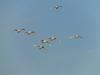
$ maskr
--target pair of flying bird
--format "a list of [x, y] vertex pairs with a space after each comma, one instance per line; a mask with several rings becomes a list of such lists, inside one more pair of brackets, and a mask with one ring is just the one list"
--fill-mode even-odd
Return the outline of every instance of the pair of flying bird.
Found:
[[24, 33], [26, 35], [32, 35], [36, 33], [37, 32], [31, 31], [25, 31], [27, 30], [23, 28], [21, 29], [14, 29], [14, 31], [16, 31], [18, 33]]

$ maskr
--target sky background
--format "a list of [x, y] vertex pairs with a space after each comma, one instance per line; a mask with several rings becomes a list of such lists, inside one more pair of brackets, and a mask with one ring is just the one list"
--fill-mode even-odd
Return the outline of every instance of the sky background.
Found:
[[[58, 0], [58, 2], [64, 7], [59, 10], [60, 11], [55, 11], [52, 7], [56, 4], [57, 0], [0, 0], [0, 75], [100, 75], [100, 0]], [[33, 45], [37, 43], [40, 39], [45, 38], [52, 35], [56, 35], [57, 37], [61, 42], [57, 42], [49, 48], [48, 49], [48, 54], [41, 52], [35, 47]], [[32, 30], [37, 32], [37, 35], [31, 37], [20, 34], [18, 34], [12, 30], [17, 28], [24, 28], [27, 30]], [[67, 37], [77, 33], [78, 33], [84, 38], [80, 40], [68, 40]]]

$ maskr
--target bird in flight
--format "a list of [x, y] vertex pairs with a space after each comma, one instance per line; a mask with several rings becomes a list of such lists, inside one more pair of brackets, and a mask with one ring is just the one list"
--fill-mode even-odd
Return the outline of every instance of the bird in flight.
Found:
[[14, 29], [14, 31], [16, 31], [18, 33], [25, 31], [25, 29], [23, 28], [21, 29]]
[[75, 35], [70, 36], [69, 39], [81, 39], [83, 37], [78, 34], [73, 34]]
[[36, 33], [37, 32], [31, 31], [26, 31], [25, 34], [28, 35], [32, 35]]

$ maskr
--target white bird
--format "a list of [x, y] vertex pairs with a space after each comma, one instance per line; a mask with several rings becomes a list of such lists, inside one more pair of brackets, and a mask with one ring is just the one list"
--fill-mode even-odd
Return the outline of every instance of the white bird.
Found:
[[25, 29], [23, 28], [21, 29], [14, 29], [14, 31], [16, 31], [18, 33], [25, 31]]
[[26, 31], [25, 34], [28, 35], [32, 35], [36, 33], [37, 32], [31, 31]]
[[78, 34], [77, 34], [70, 36], [69, 39], [81, 39], [82, 37]]
[[50, 37], [48, 39], [49, 41], [53, 41], [57, 39], [55, 36]]
[[44, 45], [40, 44], [36, 45], [33, 45], [36, 47], [41, 50], [46, 50], [44, 51], [48, 52], [48, 50]]
[[49, 40], [48, 39], [46, 40], [41, 40], [40, 44], [42, 44], [46, 46], [51, 46], [51, 44]]
[[57, 5], [53, 7], [55, 8], [54, 9], [58, 10], [59, 9], [63, 7], [61, 5]]
[[41, 40], [41, 43], [48, 43], [48, 40]]

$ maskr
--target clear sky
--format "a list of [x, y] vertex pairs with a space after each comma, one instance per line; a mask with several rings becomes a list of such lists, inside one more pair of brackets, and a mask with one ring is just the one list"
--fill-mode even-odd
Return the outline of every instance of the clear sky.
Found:
[[[57, 12], [52, 9], [52, 8], [58, 0], [0, 0], [0, 75], [100, 75], [100, 0], [61, 0], [61, 4], [63, 7]], [[57, 38], [62, 41], [60, 43], [56, 43], [48, 49], [48, 53], [47, 55], [41, 52], [35, 47], [33, 45], [37, 43], [40, 39], [47, 37], [51, 35], [57, 35]], [[37, 32], [36, 36], [29, 37], [24, 35], [18, 34], [12, 30], [16, 28], [24, 28], [28, 30], [32, 30]], [[79, 33], [84, 38], [81, 40], [68, 40], [67, 37], [68, 36], [77, 33]]]

